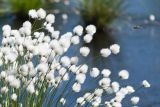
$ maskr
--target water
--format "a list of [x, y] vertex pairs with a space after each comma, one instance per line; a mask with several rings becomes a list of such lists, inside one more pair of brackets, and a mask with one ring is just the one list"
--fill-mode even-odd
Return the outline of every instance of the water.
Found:
[[[133, 95], [140, 96], [141, 100], [139, 106], [140, 107], [160, 107], [160, 91], [159, 93], [160, 87], [159, 83], [160, 81], [160, 29], [160, 16], [159, 12], [160, 8], [160, 0], [129, 0], [124, 3], [125, 8], [121, 9], [123, 10], [123, 15], [114, 21], [113, 26], [115, 30], [113, 32], [104, 34], [99, 34], [95, 36], [93, 42], [88, 46], [92, 49], [91, 56], [87, 59], [91, 61], [90, 65], [94, 66], [97, 65], [101, 69], [105, 67], [110, 69], [113, 73], [112, 77], [116, 76], [119, 71], [123, 69], [127, 69], [130, 73], [130, 79], [126, 82], [122, 82], [123, 86], [124, 85], [130, 84], [136, 87], [140, 85], [141, 81], [145, 79], [151, 83], [152, 87], [148, 89], [141, 90]], [[108, 47], [111, 43], [118, 43], [121, 47], [121, 51], [119, 55], [113, 55], [107, 59], [103, 59], [103, 61], [95, 61], [94, 58], [98, 53], [100, 49], [104, 47]], [[81, 18], [73, 13], [69, 13], [69, 18], [68, 22], [63, 25], [65, 26], [58, 26], [57, 29], [61, 29], [62, 32], [71, 31], [73, 27], [82, 22]], [[6, 17], [0, 17], [0, 26], [8, 23], [13, 25], [14, 20], [10, 15]], [[156, 17], [156, 22], [152, 22], [148, 20], [149, 14], [154, 14]], [[61, 15], [57, 15], [57, 25], [60, 24], [62, 25], [61, 19]], [[133, 28], [137, 25], [143, 25], [138, 30]], [[72, 48], [70, 52], [68, 53], [69, 55], [73, 54], [72, 50], [76, 48]], [[126, 101], [124, 106], [128, 107], [128, 101]], [[81, 61], [85, 61], [83, 58]], [[128, 100], [131, 97], [127, 97]]]
[[[122, 49], [120, 55], [120, 59], [112, 60], [113, 61], [111, 65], [111, 66], [115, 66], [118, 68], [125, 68], [130, 71], [131, 75], [131, 76], [130, 80], [132, 84], [138, 85], [137, 83], [143, 80], [144, 79], [146, 79], [151, 82], [152, 86], [151, 88], [143, 91], [143, 90], [137, 93], [142, 99], [140, 103], [140, 107], [159, 107], [160, 105], [160, 95], [159, 91], [160, 87], [159, 85], [160, 77], [159, 72], [160, 74], [160, 69], [159, 62], [160, 64], [160, 59], [159, 54], [160, 56], [160, 49], [159, 51], [160, 45], [160, 35], [159, 37], [160, 32], [159, 27], [160, 29], [159, 22], [159, 16], [160, 18], [158, 11], [160, 9], [160, 5], [159, 1], [154, 1], [146, 0], [145, 2], [142, 0], [136, 0], [131, 3], [130, 2], [130, 7], [127, 11], [127, 13], [134, 17], [133, 20], [124, 22], [119, 20], [117, 25], [118, 25], [121, 30], [112, 37], [121, 45]], [[154, 14], [155, 15], [157, 19], [157, 23], [153, 22], [150, 22], [146, 24], [143, 22], [148, 18], [150, 14]], [[141, 24], [141, 22], [144, 27], [141, 28], [143, 29], [135, 30], [131, 27], [137, 24]]]

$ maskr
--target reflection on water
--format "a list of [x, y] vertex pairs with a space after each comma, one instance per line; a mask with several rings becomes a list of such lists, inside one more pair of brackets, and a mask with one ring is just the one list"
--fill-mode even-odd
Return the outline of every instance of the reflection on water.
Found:
[[89, 64], [91, 67], [96, 67], [102, 70], [104, 68], [108, 67], [108, 60], [109, 62], [108, 58], [107, 60], [101, 57], [100, 54], [99, 55], [101, 49], [104, 48], [109, 48], [110, 45], [114, 43], [115, 43], [115, 42], [111, 36], [112, 36], [110, 32], [99, 32], [101, 33], [96, 33], [94, 36], [94, 37], [92, 41], [90, 44], [83, 44], [89, 47], [91, 51], [90, 54], [90, 55], [88, 59], [89, 59], [91, 60]]
[[[109, 68], [113, 72], [112, 77], [117, 77], [117, 72], [123, 69], [127, 69], [131, 74], [131, 78], [129, 79], [129, 83], [125, 84], [127, 82], [122, 82], [123, 86], [132, 83], [136, 88], [144, 78], [151, 82], [152, 86], [150, 89], [145, 90], [141, 90], [134, 94], [140, 96], [141, 100], [139, 107], [160, 107], [160, 91], [159, 93], [160, 87], [159, 83], [160, 81], [160, 29], [160, 25], [156, 23], [147, 21], [149, 23], [145, 23], [148, 18], [149, 14], [155, 14], [158, 23], [160, 16], [159, 12], [160, 6], [159, 0], [130, 0], [125, 3], [126, 7], [123, 12], [126, 16], [131, 15], [127, 18], [122, 16], [113, 23], [113, 27], [118, 30], [112, 33], [103, 33], [95, 35], [93, 40], [91, 44], [80, 44], [83, 45], [88, 45], [91, 49], [91, 56], [86, 59], [81, 58], [81, 62], [89, 60], [89, 65], [99, 67], [100, 69], [105, 68]], [[62, 26], [61, 18], [61, 15], [57, 15], [57, 20], [56, 25], [61, 25], [61, 26], [56, 26], [56, 29], [61, 29], [62, 32], [71, 31], [73, 27], [82, 22], [79, 16], [69, 12], [69, 21]], [[100, 59], [95, 58], [98, 54], [101, 48], [109, 47], [109, 44], [117, 43], [121, 45], [121, 51], [119, 55], [113, 55], [107, 59], [98, 58]], [[11, 16], [10, 16], [0, 18], [0, 26], [6, 24], [10, 24], [16, 27], [20, 27], [21, 23], [13, 19], [15, 18]], [[88, 90], [91, 86], [95, 86], [96, 81], [91, 83], [91, 78], [88, 78], [86, 84], [83, 84], [88, 87]], [[79, 51], [73, 47], [72, 47], [70, 52], [67, 54], [72, 55], [74, 49], [77, 53]], [[133, 29], [134, 26], [141, 24], [144, 26], [139, 29]], [[128, 102], [124, 102], [127, 107]], [[90, 82], [90, 86], [86, 85]], [[73, 95], [70, 99], [74, 99]], [[116, 78], [113, 79], [116, 80]]]

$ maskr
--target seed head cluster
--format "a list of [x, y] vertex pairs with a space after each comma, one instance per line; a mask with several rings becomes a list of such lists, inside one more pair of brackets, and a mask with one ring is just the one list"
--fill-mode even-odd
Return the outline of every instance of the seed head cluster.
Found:
[[[49, 107], [59, 107], [64, 106], [70, 107], [74, 105], [78, 107], [79, 106], [89, 105], [92, 106], [97, 107], [102, 105], [108, 107], [123, 107], [122, 103], [124, 98], [128, 95], [133, 94], [136, 90], [131, 85], [121, 86], [120, 80], [125, 80], [129, 79], [129, 72], [126, 70], [120, 70], [117, 76], [120, 81], [115, 81], [113, 79], [117, 77], [111, 78], [113, 72], [107, 68], [105, 68], [102, 70], [96, 67], [91, 68], [87, 62], [80, 63], [80, 58], [83, 57], [87, 58], [90, 54], [90, 48], [86, 46], [78, 47], [77, 45], [82, 41], [89, 44], [92, 40], [96, 31], [96, 27], [93, 25], [89, 25], [85, 28], [80, 25], [74, 27], [73, 32], [69, 32], [62, 34], [54, 28], [55, 18], [54, 14], [49, 14], [43, 9], [41, 8], [37, 10], [33, 9], [29, 11], [29, 17], [36, 21], [40, 21], [42, 24], [40, 28], [35, 30], [34, 28], [36, 24], [32, 24], [32, 21], [25, 21], [19, 29], [14, 29], [9, 25], [2, 26], [3, 36], [2, 42], [0, 48], [0, 64], [1, 68], [0, 77], [0, 102], [1, 106], [6, 107], [42, 107], [40, 106]], [[113, 54], [116, 55], [120, 52], [120, 47], [118, 44], [114, 44], [108, 47], [101, 49], [99, 53], [102, 58], [106, 58]], [[86, 85], [84, 85], [89, 77], [92, 79], [88, 85], [93, 82], [98, 81], [97, 87], [90, 90], [84, 90]], [[72, 46], [76, 46], [79, 50], [77, 52], [81, 57], [80, 57], [77, 55], [67, 56], [67, 53]], [[134, 95], [131, 99], [131, 104], [137, 105], [140, 99], [140, 98]], [[149, 88], [150, 86], [149, 82], [145, 79], [142, 83], [142, 87]], [[74, 102], [69, 100], [70, 95], [76, 95]]]

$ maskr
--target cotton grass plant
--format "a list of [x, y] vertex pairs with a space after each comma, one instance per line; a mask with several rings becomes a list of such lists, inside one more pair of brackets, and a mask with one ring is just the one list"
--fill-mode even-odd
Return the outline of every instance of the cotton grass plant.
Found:
[[[112, 73], [109, 69], [105, 68], [101, 71], [96, 67], [90, 68], [87, 61], [83, 63], [79, 64], [79, 58], [76, 54], [70, 57], [66, 54], [72, 46], [75, 46], [79, 44], [81, 39], [86, 43], [90, 43], [93, 37], [96, 32], [96, 27], [93, 25], [88, 25], [85, 29], [80, 25], [76, 26], [73, 30], [73, 32], [68, 32], [60, 36], [60, 31], [55, 30], [53, 25], [55, 21], [55, 16], [52, 14], [47, 14], [46, 11], [41, 8], [37, 10], [33, 9], [29, 11], [29, 17], [35, 20], [43, 22], [42, 26], [38, 30], [33, 30], [35, 24], [33, 24], [29, 21], [25, 21], [22, 26], [18, 30], [14, 29], [9, 25], [4, 25], [2, 29], [3, 31], [3, 36], [2, 43], [0, 49], [0, 63], [1, 67], [0, 78], [0, 103], [2, 107], [59, 107], [63, 106], [68, 107], [76, 106], [74, 107], [88, 106], [99, 107], [97, 106], [116, 107], [122, 107], [123, 100], [126, 96], [131, 95], [141, 88], [147, 88], [151, 86], [145, 79], [142, 83], [138, 88], [134, 88], [130, 85], [125, 86], [121, 86], [119, 81], [115, 81], [110, 78], [110, 76]], [[101, 49], [100, 54], [101, 57], [106, 58], [112, 54], [117, 55], [120, 51], [120, 46], [117, 44], [112, 44], [109, 48], [105, 48]], [[86, 91], [81, 88], [86, 87], [83, 85], [88, 77], [91, 77], [93, 81], [89, 81], [91, 82], [98, 81], [97, 88]], [[90, 55], [90, 50], [87, 46], [83, 46], [79, 48], [78, 53], [85, 58]], [[128, 70], [121, 70], [118, 74], [119, 80], [127, 80], [130, 76]], [[137, 105], [140, 99], [136, 96], [131, 97], [131, 102], [133, 105]], [[73, 95], [78, 93], [79, 96], [74, 98], [76, 101], [69, 101], [68, 96]], [[104, 96], [110, 96], [110, 99], [105, 99]]]

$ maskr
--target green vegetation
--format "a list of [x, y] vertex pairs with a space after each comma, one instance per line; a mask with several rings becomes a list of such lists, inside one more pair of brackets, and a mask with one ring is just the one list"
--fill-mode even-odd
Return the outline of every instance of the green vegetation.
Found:
[[90, 23], [95, 25], [99, 28], [101, 29], [102, 28], [109, 24], [118, 16], [120, 7], [122, 2], [122, 0], [82, 0], [82, 6], [80, 7], [81, 13], [81, 14], [83, 18], [86, 23], [86, 24], [90, 24]]
[[27, 14], [30, 9], [37, 9], [41, 7], [45, 7], [44, 6], [46, 2], [46, 0], [6, 0], [6, 5], [9, 6], [10, 10], [9, 11], [15, 14], [20, 15], [22, 16]]

